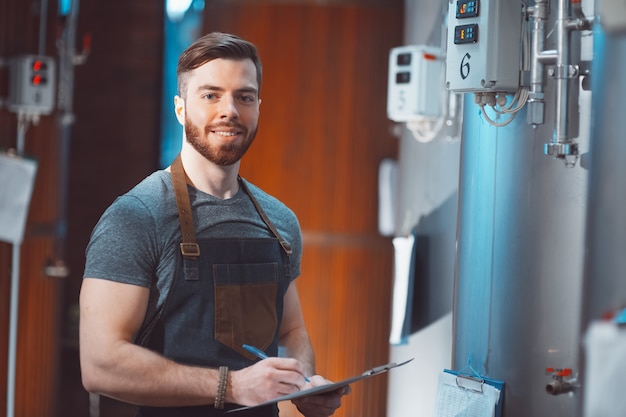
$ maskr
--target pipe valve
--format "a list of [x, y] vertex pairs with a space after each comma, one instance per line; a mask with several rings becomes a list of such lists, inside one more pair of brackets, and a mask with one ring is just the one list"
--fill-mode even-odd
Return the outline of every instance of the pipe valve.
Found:
[[572, 370], [569, 368], [560, 369], [552, 368], [546, 368], [546, 374], [551, 374], [553, 380], [546, 385], [546, 393], [553, 395], [557, 395], [566, 393], [571, 392], [575, 389], [575, 385], [576, 379], [572, 375]]

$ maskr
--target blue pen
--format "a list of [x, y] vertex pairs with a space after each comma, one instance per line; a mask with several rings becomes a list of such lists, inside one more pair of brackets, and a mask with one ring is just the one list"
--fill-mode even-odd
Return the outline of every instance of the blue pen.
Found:
[[245, 344], [243, 344], [243, 348], [245, 349], [256, 356], [261, 359], [267, 359], [268, 357], [266, 353], [261, 350], [253, 346]]
[[[266, 353], [261, 350], [253, 346], [245, 344], [243, 344], [242, 347], [259, 358], [262, 359], [267, 359], [268, 355]], [[305, 381], [310, 383], [311, 382], [305, 375], [304, 377]]]

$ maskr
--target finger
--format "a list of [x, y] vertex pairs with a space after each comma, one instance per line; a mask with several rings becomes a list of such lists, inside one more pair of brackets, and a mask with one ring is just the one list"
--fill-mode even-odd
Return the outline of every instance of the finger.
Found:
[[269, 358], [265, 360], [277, 369], [292, 372], [298, 373], [300, 375], [299, 380], [297, 384], [301, 390], [305, 384], [311, 382], [306, 374], [303, 366], [300, 362], [295, 359], [291, 358]]
[[272, 374], [272, 378], [280, 387], [280, 391], [285, 393], [285, 395], [302, 390], [306, 385], [304, 378], [301, 374], [295, 371], [289, 370], [275, 369]]
[[278, 396], [281, 396], [293, 394], [298, 392], [302, 390], [297, 386], [292, 384], [281, 383], [278, 385], [278, 389], [277, 392]]

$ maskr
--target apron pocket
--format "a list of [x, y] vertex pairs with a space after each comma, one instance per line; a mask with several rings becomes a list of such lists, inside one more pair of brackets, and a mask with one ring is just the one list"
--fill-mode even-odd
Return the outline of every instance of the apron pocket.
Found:
[[215, 322], [214, 335], [215, 339], [249, 359], [254, 359], [254, 356], [242, 348], [243, 344], [253, 345], [263, 350], [273, 342], [277, 332], [278, 320], [276, 308], [277, 304], [278, 278], [278, 263], [253, 263], [251, 264], [214, 264], [213, 268], [215, 287]]

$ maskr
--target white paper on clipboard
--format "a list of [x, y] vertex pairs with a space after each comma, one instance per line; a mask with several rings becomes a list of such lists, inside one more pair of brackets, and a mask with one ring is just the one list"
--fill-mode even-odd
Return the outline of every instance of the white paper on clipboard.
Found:
[[365, 379], [388, 372], [391, 369], [407, 364], [413, 360], [413, 358], [400, 363], [391, 363], [370, 369], [357, 376], [352, 377], [333, 383], [315, 387], [289, 395], [282, 396], [266, 402], [253, 406], [242, 407], [226, 411], [226, 413], [231, 413], [260, 407], [284, 401], [291, 400], [312, 395], [316, 395], [330, 392], [346, 386], [358, 381]]
[[500, 391], [495, 387], [472, 378], [469, 378], [445, 372], [441, 372], [439, 378], [434, 417], [453, 417], [461, 415], [467, 417], [491, 417], [495, 416], [496, 406], [500, 397]]
[[0, 152], [0, 241], [21, 245], [24, 235], [27, 218], [37, 170], [37, 161], [30, 159], [21, 156]]

